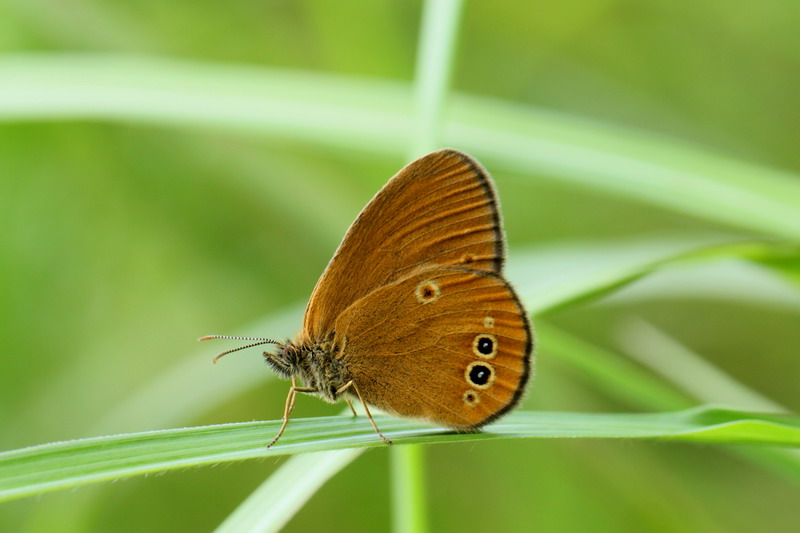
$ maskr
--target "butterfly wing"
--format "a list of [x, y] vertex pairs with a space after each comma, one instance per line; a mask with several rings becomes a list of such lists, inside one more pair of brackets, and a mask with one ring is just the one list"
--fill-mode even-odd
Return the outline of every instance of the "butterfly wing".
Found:
[[331, 332], [340, 313], [354, 302], [380, 287], [407, 276], [420, 267], [463, 265], [475, 270], [499, 273], [503, 264], [504, 244], [496, 196], [490, 177], [477, 162], [465, 154], [451, 149], [444, 149], [427, 155], [407, 165], [384, 186], [357, 217], [315, 287], [306, 310], [303, 332], [306, 339], [321, 339]]
[[510, 285], [496, 273], [454, 267], [423, 270], [380, 288], [359, 300], [342, 312], [336, 322], [335, 346], [341, 347], [340, 357], [365, 402], [401, 416], [420, 418], [458, 429], [477, 428], [495, 419], [515, 406], [520, 399], [530, 374], [532, 337], [526, 314]]

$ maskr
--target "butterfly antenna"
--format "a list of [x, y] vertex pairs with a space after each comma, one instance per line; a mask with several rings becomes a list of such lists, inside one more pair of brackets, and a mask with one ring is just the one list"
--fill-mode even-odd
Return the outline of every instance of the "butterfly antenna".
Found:
[[228, 339], [235, 340], [256, 341], [258, 342], [236, 348], [224, 351], [216, 356], [215, 356], [211, 363], [216, 363], [218, 359], [224, 356], [224, 355], [256, 346], [267, 344], [281, 344], [280, 342], [266, 338], [257, 338], [233, 336], [221, 335], [207, 335], [198, 339], [198, 341], [203, 341], [213, 339]]

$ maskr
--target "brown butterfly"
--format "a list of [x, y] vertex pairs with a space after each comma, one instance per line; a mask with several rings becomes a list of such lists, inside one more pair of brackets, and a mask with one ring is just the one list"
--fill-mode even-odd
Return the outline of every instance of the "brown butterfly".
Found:
[[[407, 165], [382, 188], [357, 217], [315, 287], [306, 310], [302, 330], [294, 341], [280, 342], [257, 338], [239, 338], [259, 342], [221, 353], [213, 361], [228, 353], [260, 344], [277, 344], [276, 353], [264, 353], [265, 360], [279, 375], [292, 381], [286, 402], [282, 426], [268, 447], [274, 444], [284, 432], [298, 392], [314, 394], [332, 402], [359, 398], [375, 431], [387, 443], [392, 443], [379, 430], [367, 406], [373, 406], [400, 416], [422, 419], [459, 430], [472, 430], [489, 423], [515, 407], [521, 398], [530, 374], [533, 337], [523, 306], [502, 273], [505, 245], [496, 193], [491, 178], [478, 162], [460, 151], [445, 149], [427, 155]], [[212, 335], [200, 339], [236, 337]]]

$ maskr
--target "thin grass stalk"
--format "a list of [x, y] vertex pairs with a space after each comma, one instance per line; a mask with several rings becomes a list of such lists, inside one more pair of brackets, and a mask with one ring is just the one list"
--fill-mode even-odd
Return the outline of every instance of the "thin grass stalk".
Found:
[[[436, 148], [442, 136], [443, 128], [444, 102], [447, 94], [453, 63], [456, 38], [462, 5], [462, 0], [430, 0], [424, 3], [417, 57], [415, 85], [416, 128], [410, 141], [410, 160]], [[398, 533], [423, 533], [428, 531], [427, 491], [425, 481], [425, 469], [424, 448], [418, 445], [396, 447], [391, 450], [393, 532]]]

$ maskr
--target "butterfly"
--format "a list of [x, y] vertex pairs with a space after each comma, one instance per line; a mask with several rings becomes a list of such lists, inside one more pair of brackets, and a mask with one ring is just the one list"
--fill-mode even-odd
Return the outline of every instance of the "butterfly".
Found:
[[298, 393], [310, 393], [331, 402], [359, 400], [374, 430], [386, 443], [391, 444], [378, 428], [368, 406], [399, 416], [420, 419], [462, 431], [475, 430], [505, 414], [520, 402], [531, 372], [533, 337], [525, 309], [502, 272], [506, 247], [494, 183], [478, 161], [455, 149], [441, 149], [411, 162], [388, 181], [356, 218], [314, 288], [305, 312], [302, 329], [294, 340], [281, 342], [265, 338], [249, 338], [212, 335], [201, 338], [235, 338], [259, 342], [223, 352], [216, 357], [261, 344], [276, 344], [274, 352], [264, 352], [265, 361], [280, 376], [291, 381], [281, 428], [268, 447], [276, 443], [285, 430]]

